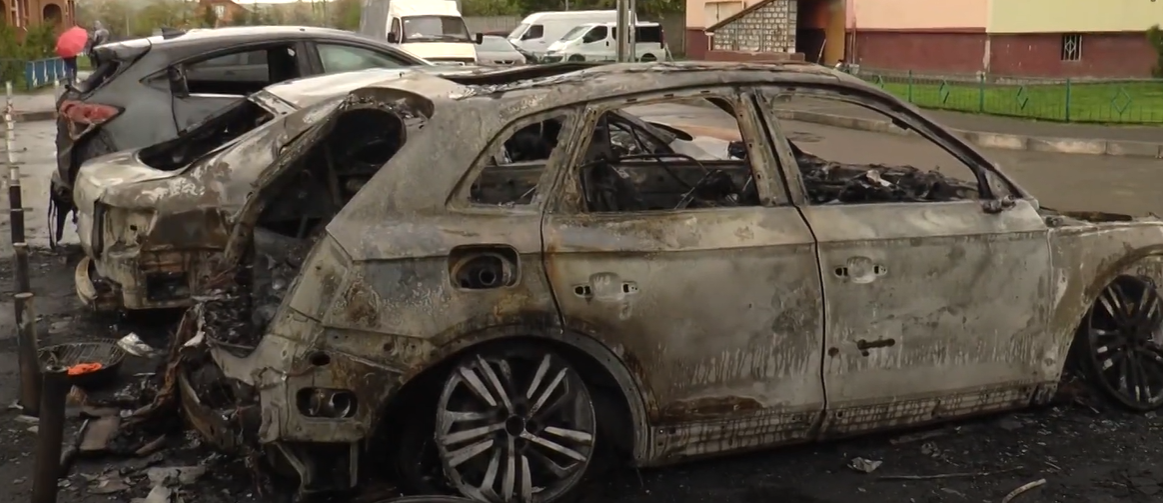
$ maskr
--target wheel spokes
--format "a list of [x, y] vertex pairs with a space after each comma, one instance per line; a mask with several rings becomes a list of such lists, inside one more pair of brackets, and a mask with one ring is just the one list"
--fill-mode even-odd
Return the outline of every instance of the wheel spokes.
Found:
[[1145, 286], [1135, 307], [1134, 319], [1137, 323], [1142, 324], [1149, 323], [1155, 320], [1159, 313], [1159, 299], [1156, 290], [1148, 286]]
[[436, 444], [448, 481], [464, 495], [493, 503], [529, 503], [553, 498], [572, 487], [584, 473], [593, 450], [596, 429], [593, 405], [580, 377], [563, 361], [541, 352], [532, 358], [527, 353], [514, 358], [494, 358], [484, 355], [474, 355], [463, 361], [449, 376], [439, 402]]

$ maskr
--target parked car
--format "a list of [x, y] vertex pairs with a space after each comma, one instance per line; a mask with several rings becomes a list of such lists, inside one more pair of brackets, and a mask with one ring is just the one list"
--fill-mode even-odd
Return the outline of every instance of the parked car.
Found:
[[[564, 35], [561, 39], [550, 44], [544, 56], [538, 59], [543, 62], [574, 61], [617, 61], [617, 23], [589, 23], [578, 26]], [[668, 59], [663, 29], [659, 23], [640, 22], [635, 25], [634, 54], [638, 61], [646, 62], [663, 61]]]
[[344, 31], [312, 27], [266, 26], [168, 32], [164, 35], [101, 45], [96, 48], [101, 63], [87, 80], [65, 91], [58, 101], [57, 140], [58, 168], [52, 178], [50, 203], [57, 216], [53, 241], [59, 239], [67, 214], [74, 209], [70, 192], [80, 164], [97, 156], [126, 149], [142, 148], [177, 138], [204, 119], [271, 84], [299, 77], [372, 68], [395, 68], [427, 66], [427, 62], [389, 45]]
[[[528, 15], [507, 36], [511, 43], [526, 52], [534, 55], [538, 58], [544, 56], [549, 46], [562, 38], [562, 36], [579, 25], [590, 23], [617, 23], [617, 10], [552, 11], [535, 12]], [[637, 16], [632, 11], [629, 22], [633, 23], [637, 21]]]
[[[299, 475], [301, 492], [340, 490], [393, 470], [411, 492], [451, 492], [490, 502], [552, 502], [575, 493], [586, 477], [619, 461], [648, 466], [1026, 407], [1051, 400], [1069, 360], [1081, 364], [1090, 383], [1124, 406], [1143, 411], [1163, 404], [1160, 343], [1163, 220], [1048, 210], [971, 145], [888, 93], [846, 74], [799, 61], [761, 65], [702, 63], [608, 65], [581, 70], [548, 65], [472, 75], [436, 76], [413, 72], [288, 115], [191, 169], [211, 173], [244, 158], [266, 169], [253, 186], [149, 186], [117, 200], [157, 199], [135, 217], [125, 211], [107, 214], [127, 244], [147, 221], [173, 241], [205, 242], [199, 213], [171, 210], [194, 200], [218, 201], [223, 191], [254, 191], [240, 208], [218, 217], [231, 229], [218, 267], [206, 266], [208, 298], [188, 312], [174, 345], [183, 346], [179, 384], [184, 413], [209, 442], [259, 458], [270, 453]], [[971, 173], [965, 180], [908, 166], [830, 161], [803, 149], [777, 114], [785, 95], [859, 105], [881, 114]], [[614, 143], [615, 112], [638, 105], [700, 100], [733, 116], [741, 136], [730, 159], [701, 159], [648, 144], [631, 151]], [[274, 283], [250, 278], [280, 268], [295, 274], [269, 324], [252, 321]], [[335, 170], [369, 166], [367, 185], [349, 198], [334, 196]], [[279, 259], [250, 264], [262, 231], [305, 246], [277, 245]], [[381, 137], [360, 161], [333, 162], [335, 155], [369, 142], [358, 131], [378, 131]]]
[[488, 66], [510, 66], [536, 63], [536, 58], [519, 50], [509, 42], [506, 38], [501, 36], [483, 35], [481, 44], [477, 46], [477, 58], [478, 64]]

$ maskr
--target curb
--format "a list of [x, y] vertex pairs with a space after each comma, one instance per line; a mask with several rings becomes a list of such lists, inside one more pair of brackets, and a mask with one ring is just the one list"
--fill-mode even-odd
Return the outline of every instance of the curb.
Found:
[[[1144, 157], [1163, 159], [1163, 143], [1097, 139], [1063, 138], [1042, 137], [986, 132], [950, 129], [969, 142], [982, 147], [1009, 150], [1020, 150], [1050, 153]], [[798, 110], [777, 110], [776, 115], [781, 119], [820, 124], [857, 130], [905, 135], [912, 133], [897, 127], [886, 121]]]
[[42, 111], [35, 111], [23, 112], [17, 111], [13, 113], [13, 118], [15, 122], [26, 122], [49, 121], [55, 120], [57, 114], [52, 110], [46, 110]]

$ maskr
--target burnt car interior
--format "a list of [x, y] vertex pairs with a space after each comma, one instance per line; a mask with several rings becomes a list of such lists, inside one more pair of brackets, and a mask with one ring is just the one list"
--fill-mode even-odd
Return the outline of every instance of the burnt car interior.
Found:
[[470, 188], [470, 201], [477, 204], [509, 206], [529, 204], [533, 199], [539, 179], [551, 154], [557, 146], [560, 133], [568, 116], [564, 115], [557, 115], [519, 128], [502, 142], [500, 151], [489, 156], [486, 166]]
[[[723, 158], [699, 159], [674, 151], [670, 145], [674, 140], [691, 141], [691, 135], [677, 128], [644, 122], [621, 110], [603, 114], [593, 131], [579, 174], [587, 212], [611, 212], [677, 210], [691, 208], [759, 205], [759, 198], [742, 140], [732, 141]], [[792, 137], [788, 141], [798, 165], [809, 202], [813, 204], [857, 204], [903, 202], [936, 202], [979, 198], [978, 183], [948, 176], [939, 169], [925, 170], [897, 163], [850, 163], [834, 161], [804, 150]], [[471, 190], [471, 201], [478, 204], [497, 205], [523, 205], [532, 202], [540, 175], [557, 142], [565, 116], [559, 116], [521, 127], [506, 140], [502, 154], [492, 156]], [[735, 117], [731, 103], [720, 98], [706, 99], [730, 117]], [[950, 164], [961, 164], [949, 155]]]
[[[725, 206], [758, 205], [758, 196], [741, 141], [729, 148], [730, 156], [704, 159], [676, 152], [671, 145], [675, 140], [690, 141], [694, 138], [680, 129], [664, 125], [644, 122], [629, 112], [617, 110], [602, 114], [594, 129], [582, 170], [589, 212], [635, 211]], [[565, 114], [520, 127], [504, 143], [500, 154], [491, 156], [486, 167], [471, 187], [470, 202], [488, 205], [525, 205], [532, 201], [538, 181], [548, 159], [557, 146]], [[723, 102], [717, 105], [731, 111], [730, 104]]]
[[947, 176], [936, 170], [925, 171], [911, 166], [878, 164], [858, 164], [834, 162], [803, 151], [793, 142], [789, 142], [802, 176], [808, 200], [812, 204], [849, 204], [911, 202], [937, 202], [978, 198], [978, 187], [976, 182], [968, 182]]
[[[864, 151], [855, 156], [861, 162], [844, 162], [826, 157], [847, 157], [850, 152], [842, 138], [822, 141], [820, 150], [828, 152], [823, 156], [806, 151], [796, 141], [797, 136], [803, 138], [800, 143], [809, 143], [813, 134], [799, 134], [794, 123], [783, 122], [783, 128], [793, 155], [797, 162], [808, 201], [812, 204], [856, 204], [910, 202], [938, 202], [980, 198], [978, 183], [972, 171], [959, 160], [928, 140], [917, 136], [882, 135], [883, 149], [874, 152]], [[902, 141], [923, 142], [939, 157], [947, 160], [931, 170], [923, 170], [899, 161], [891, 145]], [[900, 128], [909, 129], [908, 125], [902, 121], [877, 110], [836, 97], [823, 97], [813, 94], [810, 100], [828, 103], [829, 108], [845, 107], [857, 109], [864, 113], [871, 111]], [[771, 101], [773, 108], [779, 108], [781, 102], [791, 101], [795, 94], [780, 94]], [[964, 179], [945, 174], [952, 171], [965, 175]], [[1003, 189], [994, 193], [1009, 192]]]
[[[744, 151], [729, 149], [732, 158], [721, 160], [701, 160], [689, 155], [676, 152], [667, 144], [660, 144], [646, 135], [646, 131], [622, 120], [615, 114], [605, 113], [599, 118], [578, 171], [587, 212], [628, 212], [759, 205], [759, 197], [752, 172]], [[715, 105], [734, 116], [731, 103], [715, 98], [709, 98]]]
[[274, 115], [262, 107], [248, 100], [239, 100], [238, 103], [211, 117], [187, 133], [172, 140], [145, 148], [139, 154], [140, 160], [148, 166], [165, 171], [174, 171], [183, 169], [209, 153], [226, 148], [236, 139], [246, 133], [273, 119]]
[[396, 113], [374, 108], [352, 108], [341, 113], [321, 139], [292, 161], [292, 166], [271, 185], [255, 227], [253, 247], [252, 278], [253, 323], [258, 333], [269, 322], [289, 283], [297, 274], [306, 253], [328, 223], [381, 167], [400, 149], [406, 139], [406, 122]]

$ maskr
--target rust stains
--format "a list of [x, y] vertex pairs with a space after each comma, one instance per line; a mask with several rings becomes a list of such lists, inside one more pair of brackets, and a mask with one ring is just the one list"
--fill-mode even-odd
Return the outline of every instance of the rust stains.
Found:
[[761, 410], [765, 407], [759, 402], [752, 398], [733, 396], [724, 396], [720, 397], [711, 397], [674, 402], [660, 411], [657, 419], [659, 423], [689, 422], [707, 418], [713, 418], [729, 415], [742, 414]]

